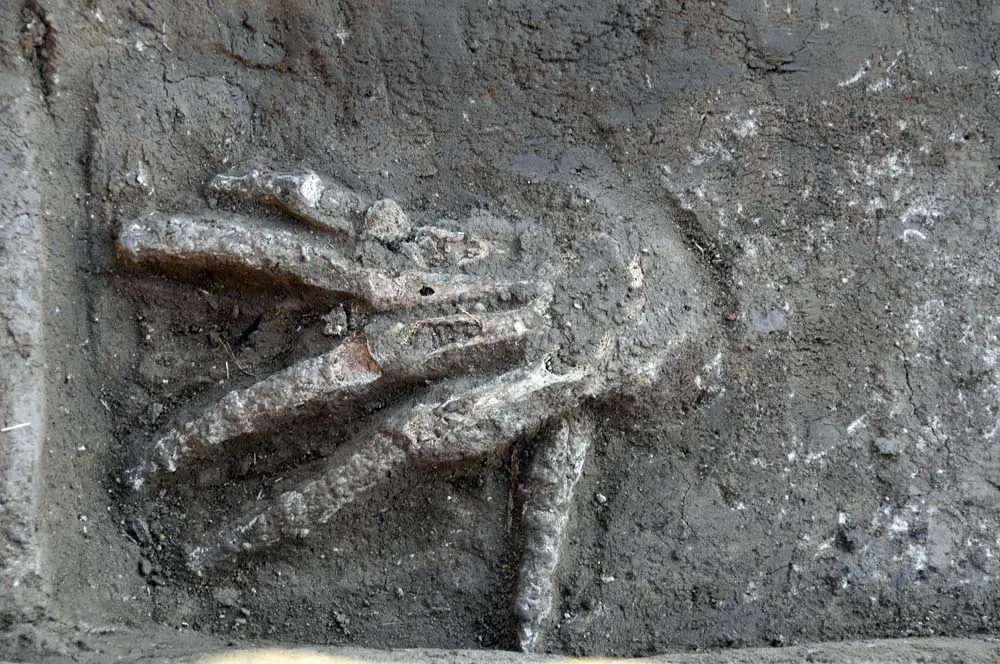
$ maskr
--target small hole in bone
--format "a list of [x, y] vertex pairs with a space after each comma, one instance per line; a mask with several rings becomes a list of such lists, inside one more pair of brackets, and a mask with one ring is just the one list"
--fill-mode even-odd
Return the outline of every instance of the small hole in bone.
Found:
[[419, 291], [420, 296], [429, 296], [434, 294], [434, 289], [428, 286], [423, 286]]

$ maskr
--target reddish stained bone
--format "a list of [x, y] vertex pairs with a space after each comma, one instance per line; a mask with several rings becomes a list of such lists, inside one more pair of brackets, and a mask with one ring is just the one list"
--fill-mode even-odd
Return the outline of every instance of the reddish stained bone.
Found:
[[[443, 317], [396, 325], [380, 334], [374, 354], [367, 335], [357, 333], [327, 353], [302, 361], [247, 388], [232, 391], [196, 418], [168, 431], [156, 440], [147, 459], [129, 473], [129, 481], [135, 490], [164, 472], [172, 473], [193, 460], [221, 454], [226, 443], [240, 436], [266, 433], [291, 418], [314, 412], [348, 412], [363, 401], [372, 399], [391, 381], [429, 380], [472, 370], [492, 361], [502, 347], [514, 345], [539, 328], [536, 311], [525, 308], [502, 313], [484, 314], [474, 319], [464, 315]], [[448, 343], [413, 344], [414, 337], [423, 331], [455, 327], [460, 338]], [[468, 329], [476, 332], [463, 335]]]
[[193, 216], [155, 213], [125, 225], [120, 232], [116, 245], [120, 259], [127, 263], [193, 270], [218, 270], [249, 271], [265, 281], [298, 283], [315, 288], [336, 298], [362, 300], [378, 312], [510, 296], [525, 303], [536, 295], [539, 287], [532, 281], [490, 282], [463, 275], [453, 275], [421, 271], [406, 271], [390, 276], [376, 269], [365, 268], [347, 260], [330, 237], [275, 228], [238, 215], [215, 213]]

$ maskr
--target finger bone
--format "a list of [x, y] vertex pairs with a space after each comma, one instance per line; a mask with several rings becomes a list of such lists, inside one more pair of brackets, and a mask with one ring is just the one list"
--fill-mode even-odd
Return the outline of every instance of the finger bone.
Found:
[[327, 353], [298, 363], [248, 387], [230, 392], [196, 418], [168, 430], [156, 440], [145, 460], [131, 472], [129, 478], [134, 489], [141, 489], [143, 485], [163, 472], [174, 472], [190, 464], [192, 460], [219, 453], [218, 448], [238, 437], [265, 432], [293, 415], [298, 416], [320, 407], [328, 411], [346, 410], [369, 394], [371, 388], [382, 374], [381, 367], [371, 355], [364, 335], [355, 335]]
[[326, 462], [322, 472], [264, 503], [249, 502], [244, 515], [208, 537], [188, 552], [188, 566], [195, 571], [200, 571], [232, 555], [264, 549], [285, 539], [303, 537], [317, 526], [328, 522], [345, 507], [384, 484], [389, 477], [403, 472], [414, 464], [434, 465], [478, 458], [502, 449], [516, 439], [535, 434], [548, 420], [560, 418], [577, 409], [590, 374], [586, 369], [555, 375], [539, 363], [529, 367], [508, 372], [482, 386], [456, 395], [442, 403], [417, 405], [384, 416], [377, 428], [340, 447]]
[[361, 196], [335, 184], [324, 182], [313, 170], [295, 173], [255, 170], [251, 170], [245, 176], [217, 175], [209, 183], [209, 189], [243, 200], [261, 202], [274, 205], [317, 228], [351, 234], [352, 226], [349, 218], [359, 213], [365, 208], [366, 202]]
[[509, 299], [512, 294], [523, 303], [545, 285], [526, 281], [509, 283], [484, 281], [470, 276], [414, 271], [392, 275], [347, 261], [329, 238], [272, 227], [238, 215], [215, 213], [198, 216], [153, 214], [123, 226], [118, 238], [117, 248], [120, 259], [127, 263], [148, 264], [184, 273], [205, 270], [247, 271], [268, 282], [300, 284], [314, 288], [339, 300], [360, 299], [377, 311], [388, 311], [497, 297]]

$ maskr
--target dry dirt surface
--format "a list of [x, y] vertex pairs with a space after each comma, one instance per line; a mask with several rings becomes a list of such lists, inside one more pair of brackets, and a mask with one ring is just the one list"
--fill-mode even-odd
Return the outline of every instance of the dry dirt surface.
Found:
[[[692, 650], [778, 647], [745, 657], [856, 661], [869, 651], [805, 643], [954, 636], [979, 640], [879, 644], [885, 657], [990, 658], [1000, 619], [1000, 7], [993, 1], [566, 0], [561, 2], [236, 0], [158, 2], [18, 0], [0, 6], [0, 460], [0, 657], [18, 661], [164, 661], [218, 645], [265, 643], [317, 647], [524, 650], [561, 655], [631, 657]], [[353, 344], [372, 352], [348, 367], [308, 369]], [[300, 189], [261, 184], [261, 172], [300, 177]]]

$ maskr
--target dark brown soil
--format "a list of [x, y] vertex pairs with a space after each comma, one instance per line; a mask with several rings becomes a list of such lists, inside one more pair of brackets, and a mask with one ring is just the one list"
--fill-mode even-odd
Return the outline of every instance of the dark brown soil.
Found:
[[[122, 471], [156, 432], [228, 390], [320, 351], [327, 342], [315, 304], [292, 289], [266, 288], [205, 275], [187, 281], [122, 267], [112, 251], [118, 225], [154, 210], [189, 212], [228, 204], [205, 193], [212, 175], [260, 166], [313, 169], [373, 198], [393, 197], [419, 221], [489, 232], [495, 218], [520, 237], [527, 275], [555, 255], [599, 256], [601, 232], [641, 254], [659, 280], [664, 306], [696, 310], [710, 322], [658, 387], [593, 404], [599, 430], [580, 484], [557, 584], [559, 604], [546, 649], [564, 654], [634, 656], [686, 649], [772, 646], [869, 638], [996, 635], [998, 626], [1000, 373], [1000, 6], [990, 2], [674, 2], [275, 2], [157, 3], [39, 0], [2, 10], [2, 66], [23, 75], [42, 97], [46, 125], [36, 147], [45, 211], [48, 440], [42, 454], [47, 613], [33, 628], [15, 624], [0, 646], [14, 658], [60, 650], [84, 661], [104, 629], [177, 630], [225, 640], [390, 648], [513, 648], [511, 604], [518, 554], [511, 499], [520, 447], [466, 466], [417, 475], [348, 510], [316, 536], [196, 577], [184, 568], [179, 551], [189, 524], [221, 517], [251, 489], [176, 487], [136, 503], [121, 484]], [[586, 298], [575, 336], [557, 347], [568, 355], [614, 324], [617, 295], [594, 275], [558, 292], [556, 317]], [[294, 449], [263, 480], [322, 455], [344, 423], [317, 418], [283, 434]], [[36, 634], [73, 632], [74, 646]], [[278, 221], [271, 210], [240, 207], [239, 211]]]

